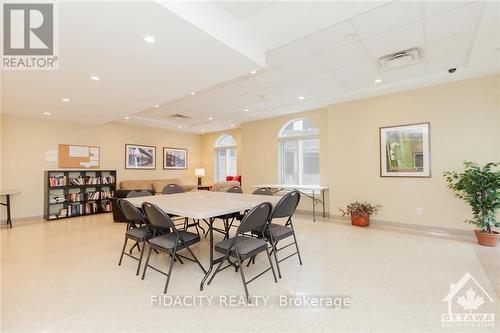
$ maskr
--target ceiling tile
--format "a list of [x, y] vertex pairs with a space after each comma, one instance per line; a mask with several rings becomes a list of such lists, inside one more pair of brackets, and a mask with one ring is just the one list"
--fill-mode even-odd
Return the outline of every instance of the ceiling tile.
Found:
[[332, 70], [346, 66], [353, 63], [360, 62], [364, 60], [369, 60], [370, 58], [368, 54], [363, 46], [360, 42], [356, 42], [333, 50], [322, 53], [316, 56], [316, 59], [328, 69]]
[[437, 41], [431, 42], [427, 44], [424, 50], [425, 58], [429, 60], [446, 57], [447, 56], [453, 56], [454, 54], [467, 52], [471, 45], [473, 37], [473, 32], [467, 32], [469, 33], [460, 34], [448, 37]]
[[358, 63], [352, 64], [348, 66], [335, 70], [334, 73], [337, 78], [342, 81], [346, 81], [359, 78], [367, 77], [371, 77], [379, 73], [372, 61], [364, 61]]
[[449, 56], [437, 59], [431, 60], [427, 62], [427, 73], [430, 75], [442, 73], [446, 72], [450, 67], [455, 67], [460, 70], [466, 67], [467, 53], [463, 53], [461, 54], [456, 54]]
[[437, 14], [471, 3], [471, 1], [441, 1], [438, 0], [434, 1], [424, 1], [424, 13], [425, 17], [433, 16], [433, 15]]
[[384, 84], [406, 81], [414, 80], [426, 75], [427, 73], [427, 67], [425, 63], [417, 64], [389, 71], [382, 73], [383, 81]]
[[474, 30], [479, 21], [480, 16], [484, 3], [482, 2], [474, 2], [474, 3], [451, 10], [431, 17], [426, 20], [425, 24], [426, 42], [436, 41], [451, 36], [466, 33]]
[[243, 78], [241, 79], [233, 80], [226, 84], [220, 86], [218, 87], [224, 90], [228, 93], [235, 96], [247, 94], [255, 92], [262, 88], [254, 82], [250, 80]]
[[353, 42], [348, 40], [347, 36], [357, 33], [350, 21], [346, 21], [324, 30], [318, 32], [310, 36], [303, 39], [303, 44], [306, 49], [312, 54], [317, 54]]
[[422, 47], [424, 44], [424, 30], [423, 23], [420, 21], [389, 32], [383, 33], [364, 40], [363, 42], [371, 56], [378, 58], [385, 55], [415, 47]]
[[410, 1], [395, 1], [377, 8], [366, 13], [353, 18], [352, 21], [359, 34], [362, 39], [387, 31], [393, 30], [402, 26], [421, 20], [423, 17], [422, 2]]
[[264, 88], [268, 88], [279, 85], [283, 83], [284, 83], [284, 78], [281, 72], [275, 69], [267, 69], [269, 70], [260, 71], [250, 77], [249, 80]]

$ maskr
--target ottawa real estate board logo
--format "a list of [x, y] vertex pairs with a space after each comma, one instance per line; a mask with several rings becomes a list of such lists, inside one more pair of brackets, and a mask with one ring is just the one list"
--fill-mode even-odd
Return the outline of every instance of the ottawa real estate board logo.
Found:
[[450, 283], [449, 287], [449, 291], [442, 301], [447, 303], [447, 312], [441, 315], [441, 322], [443, 327], [473, 327], [478, 328], [491, 327], [495, 327], [495, 307], [494, 300], [490, 296], [471, 274], [467, 271], [462, 278], [455, 283]]
[[1, 63], [2, 70], [51, 70], [58, 69], [58, 31], [56, 9], [55, 3], [45, 2], [28, 3], [26, 2], [3, 2], [2, 9], [3, 49]]

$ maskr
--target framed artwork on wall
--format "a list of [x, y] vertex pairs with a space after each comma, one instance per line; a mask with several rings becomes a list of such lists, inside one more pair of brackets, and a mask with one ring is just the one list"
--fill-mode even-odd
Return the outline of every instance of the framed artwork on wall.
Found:
[[125, 151], [126, 154], [125, 159], [125, 169], [131, 169], [152, 170], [156, 169], [156, 146], [150, 146], [131, 144], [125, 144]]
[[187, 169], [187, 160], [188, 158], [187, 149], [180, 148], [176, 148], [164, 147], [163, 150], [163, 169], [168, 170], [178, 170]]
[[385, 127], [379, 128], [380, 142], [380, 177], [430, 177], [430, 122], [423, 123]]

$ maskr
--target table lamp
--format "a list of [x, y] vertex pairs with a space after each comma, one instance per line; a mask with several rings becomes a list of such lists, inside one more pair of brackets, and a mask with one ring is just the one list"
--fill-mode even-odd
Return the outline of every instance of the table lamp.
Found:
[[206, 176], [205, 175], [205, 169], [203, 168], [196, 168], [195, 171], [195, 176], [199, 177], [198, 178], [198, 187], [201, 187], [202, 183], [202, 177]]

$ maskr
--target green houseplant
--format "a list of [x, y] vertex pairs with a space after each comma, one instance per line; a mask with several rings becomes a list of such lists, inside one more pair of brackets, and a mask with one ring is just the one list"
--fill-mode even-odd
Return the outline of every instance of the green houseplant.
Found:
[[444, 172], [444, 176], [449, 188], [461, 199], [470, 205], [472, 209], [473, 217], [465, 222], [473, 224], [479, 228], [475, 232], [479, 244], [487, 246], [496, 246], [500, 236], [499, 232], [493, 231], [493, 227], [500, 227], [500, 223], [496, 219], [496, 212], [500, 207], [500, 163], [488, 163], [482, 166], [470, 161], [464, 161], [464, 171], [460, 173], [453, 171]]
[[340, 208], [339, 209], [343, 216], [350, 215], [351, 217], [351, 221], [352, 225], [365, 227], [369, 225], [369, 217], [374, 214], [376, 214], [381, 207], [380, 205], [373, 205], [369, 203], [365, 202], [360, 202], [356, 201], [348, 204], [345, 210]]

